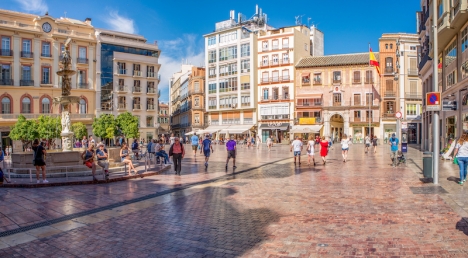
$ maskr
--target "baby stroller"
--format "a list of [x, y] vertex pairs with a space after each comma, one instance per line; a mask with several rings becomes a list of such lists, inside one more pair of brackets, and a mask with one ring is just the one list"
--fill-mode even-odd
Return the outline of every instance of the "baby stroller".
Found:
[[397, 165], [404, 164], [406, 164], [406, 158], [402, 152], [400, 151], [398, 151], [397, 154]]

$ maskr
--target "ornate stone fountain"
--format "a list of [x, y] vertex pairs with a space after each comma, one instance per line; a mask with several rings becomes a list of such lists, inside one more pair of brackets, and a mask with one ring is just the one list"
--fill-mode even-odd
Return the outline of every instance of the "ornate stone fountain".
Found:
[[61, 133], [62, 141], [62, 149], [64, 152], [73, 151], [73, 136], [74, 134], [71, 130], [71, 126], [70, 113], [72, 104], [79, 104], [80, 97], [75, 96], [71, 96], [71, 80], [70, 76], [74, 75], [76, 71], [70, 68], [71, 63], [71, 59], [69, 49], [69, 44], [72, 39], [67, 39], [64, 51], [62, 51], [62, 58], [61, 63], [63, 64], [63, 68], [56, 73], [62, 77], [62, 96], [58, 97], [55, 97], [53, 101], [55, 105], [62, 105], [62, 112], [61, 121], [62, 129]]

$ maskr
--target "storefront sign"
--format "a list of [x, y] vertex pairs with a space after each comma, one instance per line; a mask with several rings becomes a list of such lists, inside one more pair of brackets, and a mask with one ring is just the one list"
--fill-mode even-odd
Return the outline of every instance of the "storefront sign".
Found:
[[406, 122], [401, 122], [401, 129], [407, 129], [408, 127], [408, 123]]
[[430, 92], [426, 94], [426, 110], [429, 111], [440, 111], [441, 109], [441, 93], [439, 92]]
[[[369, 127], [369, 124], [359, 123], [357, 124], [351, 124], [352, 127]], [[371, 122], [370, 127], [377, 127], [380, 125], [376, 124], [372, 124]]]
[[316, 124], [316, 119], [314, 118], [299, 118], [299, 124], [303, 125], [307, 125]]
[[408, 123], [408, 128], [411, 129], [417, 129], [417, 123]]
[[443, 100], [442, 109], [442, 111], [453, 111], [457, 110], [457, 102], [455, 101]]
[[279, 122], [277, 123], [270, 123], [272, 122], [268, 123], [268, 127], [279, 127], [283, 125], [284, 124]]

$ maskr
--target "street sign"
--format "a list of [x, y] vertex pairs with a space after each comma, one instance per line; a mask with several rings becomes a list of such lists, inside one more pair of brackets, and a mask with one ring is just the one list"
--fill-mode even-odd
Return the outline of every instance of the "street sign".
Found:
[[397, 112], [395, 115], [396, 118], [398, 119], [402, 118], [402, 113], [401, 112]]
[[441, 109], [441, 93], [439, 92], [428, 92], [426, 95], [426, 110], [429, 111], [440, 111]]
[[408, 123], [406, 122], [401, 122], [401, 129], [407, 129], [408, 127]]
[[447, 100], [443, 100], [442, 109], [442, 111], [456, 111], [457, 109], [457, 101]]

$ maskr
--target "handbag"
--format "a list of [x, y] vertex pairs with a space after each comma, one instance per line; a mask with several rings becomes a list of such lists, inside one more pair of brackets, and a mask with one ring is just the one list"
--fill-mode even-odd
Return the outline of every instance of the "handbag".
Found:
[[459, 163], [458, 162], [458, 158], [456, 155], [453, 160], [453, 164], [458, 165]]

